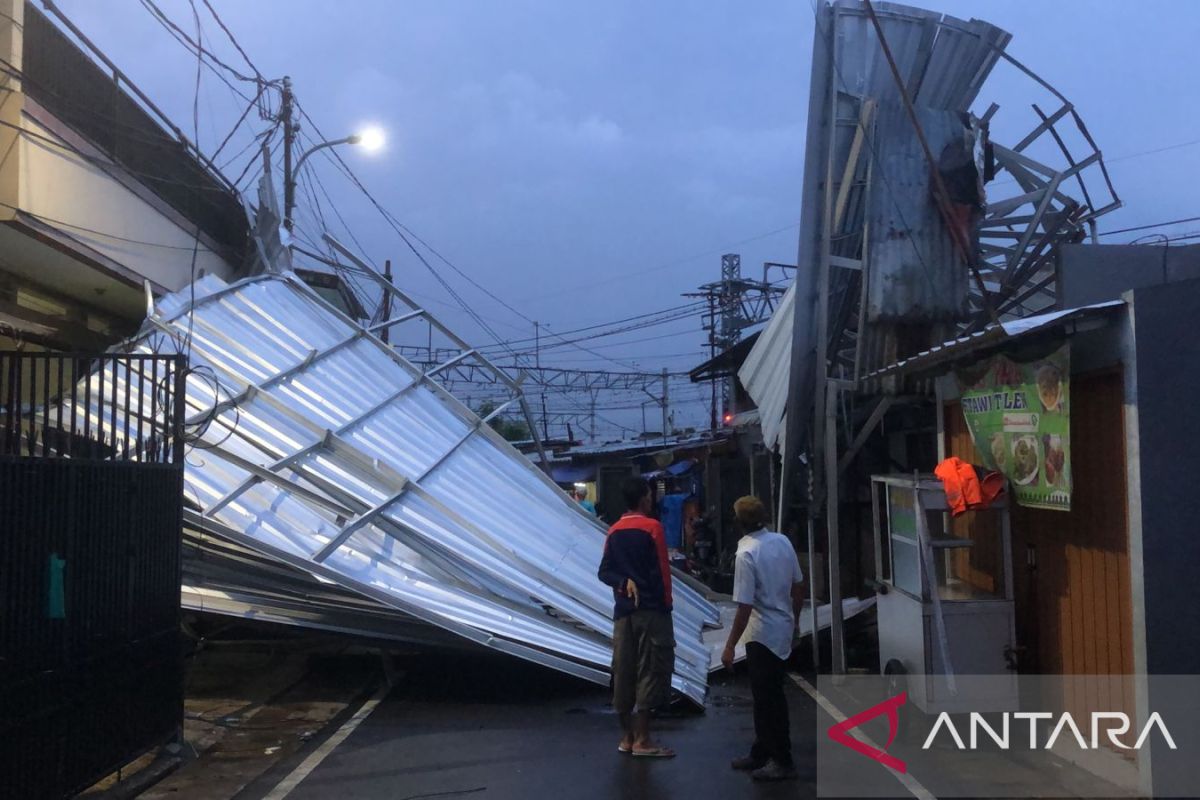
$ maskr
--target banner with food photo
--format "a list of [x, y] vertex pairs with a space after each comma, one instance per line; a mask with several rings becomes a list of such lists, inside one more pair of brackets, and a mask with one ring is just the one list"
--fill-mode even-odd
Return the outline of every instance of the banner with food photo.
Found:
[[1065, 345], [1048, 356], [1028, 362], [1017, 362], [1003, 355], [997, 356], [959, 374], [962, 410], [976, 447], [986, 466], [1003, 474], [1009, 479], [1010, 490], [1019, 504], [1029, 507], [1069, 511], [1071, 492], [1069, 425], [1069, 345]]

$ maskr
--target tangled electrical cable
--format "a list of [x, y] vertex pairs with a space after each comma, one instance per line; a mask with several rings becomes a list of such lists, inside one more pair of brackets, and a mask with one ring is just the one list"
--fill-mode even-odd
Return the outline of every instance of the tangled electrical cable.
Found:
[[[210, 450], [219, 448], [236, 433], [240, 422], [241, 412], [239, 406], [232, 401], [234, 395], [226, 390], [215, 370], [207, 365], [189, 366], [184, 371], [185, 381], [193, 377], [207, 384], [213, 398], [213, 406], [191, 422], [185, 420], [183, 424], [183, 441], [194, 449]], [[228, 409], [234, 412], [232, 424], [227, 425], [227, 433], [217, 441], [206, 441], [205, 437], [214, 422], [221, 416], [224, 403], [220, 398], [223, 390], [228, 400]]]
[[[148, 347], [156, 355], [164, 354], [166, 342], [170, 342], [173, 354], [186, 356], [187, 363], [183, 369], [182, 378], [185, 386], [193, 378], [205, 385], [212, 398], [212, 406], [201, 412], [180, 422], [182, 442], [188, 451], [196, 449], [207, 450], [218, 449], [237, 433], [241, 419], [241, 411], [234, 399], [235, 395], [224, 384], [215, 370], [207, 364], [193, 365], [191, 357], [186, 351], [179, 335], [173, 331], [165, 330], [160, 335], [149, 337], [146, 341]], [[159, 408], [171, 409], [172, 391], [175, 375], [168, 373], [159, 378], [152, 388]], [[231, 423], [226, 422], [227, 432], [218, 441], [207, 441], [206, 437], [212, 425], [227, 410], [233, 410], [233, 418]]]

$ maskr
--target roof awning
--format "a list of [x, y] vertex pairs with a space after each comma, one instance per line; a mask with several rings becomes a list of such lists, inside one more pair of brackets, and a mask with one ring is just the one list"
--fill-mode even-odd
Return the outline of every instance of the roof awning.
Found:
[[1103, 317], [1126, 304], [1118, 300], [1065, 310], [989, 325], [981, 331], [949, 341], [865, 375], [863, 381], [871, 381], [892, 376], [926, 373], [947, 367], [953, 363], [966, 358], [978, 356], [982, 350], [1006, 344], [1018, 338], [1023, 338], [1061, 328], [1075, 326], [1083, 322]]
[[738, 371], [738, 377], [759, 410], [763, 443], [770, 449], [782, 444], [786, 437], [786, 410], [792, 363], [793, 335], [793, 320], [795, 313], [796, 284], [792, 283]]
[[736, 374], [744, 362], [760, 336], [761, 330], [743, 339], [731, 347], [697, 366], [688, 372], [691, 382], [701, 382], [725, 377]]

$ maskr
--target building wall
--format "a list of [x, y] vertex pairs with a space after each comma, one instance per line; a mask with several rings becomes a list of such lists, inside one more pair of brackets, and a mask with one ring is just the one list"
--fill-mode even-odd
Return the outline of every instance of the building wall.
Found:
[[1148, 673], [1155, 674], [1200, 674], [1200, 650], [1190, 632], [1200, 630], [1200, 605], [1195, 594], [1200, 558], [1200, 492], [1191, 484], [1200, 471], [1200, 420], [1194, 399], [1200, 395], [1200, 340], [1190, 331], [1200, 317], [1200, 279], [1134, 291], [1133, 310], [1137, 360], [1137, 397], [1141, 499], [1140, 503]]
[[1118, 299], [1128, 290], [1156, 286], [1200, 277], [1200, 245], [1152, 245], [1086, 244], [1066, 244], [1057, 250], [1059, 308], [1069, 308]]
[[24, 0], [0, 0], [0, 60], [0, 119], [0, 221], [10, 219], [18, 202], [18, 171], [7, 169], [6, 165], [17, 157], [23, 100], [20, 78], [10, 73], [5, 64], [16, 66], [22, 64]]
[[[78, 152], [66, 138], [26, 115], [23, 127], [35, 135], [22, 137], [19, 156], [19, 204], [22, 210], [59, 229], [85, 247], [116, 262], [135, 275], [171, 292], [190, 283], [192, 254], [196, 229], [184, 227], [187, 222], [148, 196], [146, 191], [137, 192], [113, 175], [122, 169], [114, 165], [104, 169], [94, 162], [107, 160], [94, 149], [90, 158]], [[226, 279], [233, 276], [236, 268], [202, 241], [196, 252], [196, 272], [214, 273]], [[86, 143], [75, 142], [80, 148], [87, 149]]]
[[[1127, 675], [1134, 672], [1131, 576], [1129, 559], [1123, 417], [1124, 387], [1121, 371], [1109, 369], [1072, 377], [1071, 431], [1073, 484], [1071, 512], [1046, 511], [1013, 506], [1013, 561], [1018, 641], [1022, 671], [1042, 674]], [[980, 462], [957, 401], [946, 405], [945, 420], [948, 454], [976, 463]], [[1133, 696], [1100, 697], [1103, 687], [1097, 684], [1095, 695], [1061, 699], [1068, 709], [1133, 710]], [[982, 587], [997, 571], [989, 544], [998, 533], [977, 528], [971, 533], [981, 541], [978, 555], [971, 554], [973, 572]]]
[[[0, 332], [22, 341], [36, 341], [61, 349], [99, 349], [135, 328], [145, 312], [144, 282], [157, 294], [186, 287], [194, 275], [213, 274], [233, 280], [243, 267], [238, 232], [246, 227], [237, 196], [206, 171], [175, 137], [149, 117], [113, 78], [66, 38], [27, 0], [0, 0], [0, 199]], [[115, 119], [118, 99], [122, 103], [121, 124]], [[217, 243], [213, 231], [229, 234]], [[126, 163], [142, 164], [141, 173]]]

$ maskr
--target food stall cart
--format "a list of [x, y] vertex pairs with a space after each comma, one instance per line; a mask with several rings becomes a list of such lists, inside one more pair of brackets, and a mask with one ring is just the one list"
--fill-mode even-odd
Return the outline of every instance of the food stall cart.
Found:
[[895, 693], [907, 690], [909, 700], [925, 713], [1016, 710], [1015, 634], [1009, 512], [1005, 495], [990, 506], [952, 521], [943, 486], [935, 476], [872, 476], [880, 668]]

